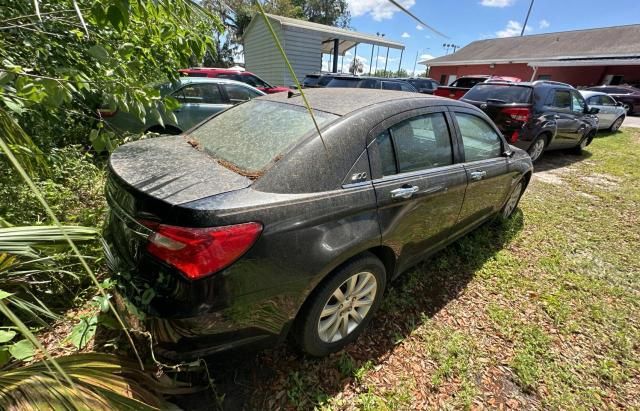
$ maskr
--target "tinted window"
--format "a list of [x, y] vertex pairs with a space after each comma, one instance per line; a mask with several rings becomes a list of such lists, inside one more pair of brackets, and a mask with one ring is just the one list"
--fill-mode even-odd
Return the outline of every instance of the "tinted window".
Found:
[[334, 78], [331, 76], [326, 75], [328, 76], [322, 76], [318, 81], [318, 86], [327, 86], [327, 84]]
[[222, 104], [223, 100], [218, 87], [216, 84], [188, 84], [173, 95], [180, 103], [185, 104]]
[[259, 78], [253, 75], [241, 75], [243, 76], [239, 76], [243, 82], [244, 82], [254, 87], [259, 87], [268, 88], [271, 86]]
[[452, 150], [448, 127], [443, 113], [425, 115], [408, 119], [390, 128], [397, 159], [399, 172], [406, 172], [448, 165], [453, 163]]
[[395, 157], [392, 143], [390, 135], [387, 129], [384, 132], [377, 136], [376, 140], [380, 157], [382, 169], [383, 176], [386, 176], [396, 174], [397, 170], [396, 169]]
[[461, 78], [454, 81], [451, 85], [451, 87], [470, 88], [474, 87], [476, 84], [484, 82], [487, 79], [483, 78]]
[[551, 100], [550, 105], [556, 108], [566, 110], [571, 110], [571, 93], [567, 90], [556, 90], [551, 93]]
[[224, 86], [227, 92], [227, 94], [231, 103], [234, 104], [241, 102], [246, 101], [261, 95], [255, 91], [247, 87], [235, 84], [225, 84]]
[[234, 74], [223, 73], [215, 75], [218, 78], [229, 79], [238, 81], [242, 81], [241, 80], [238, 75]]
[[414, 87], [409, 84], [404, 82], [400, 82], [399, 84], [400, 84], [401, 91], [412, 92], [417, 92], [417, 91]]
[[317, 85], [320, 78], [319, 76], [306, 76], [303, 81], [303, 86], [310, 87], [315, 86]]
[[428, 80], [424, 80], [412, 79], [413, 80], [408, 80], [409, 83], [417, 89], [434, 89], [438, 86], [433, 82]]
[[465, 154], [465, 160], [468, 162], [500, 157], [502, 152], [502, 146], [500, 137], [490, 125], [486, 121], [479, 117], [473, 115], [462, 113], [455, 113], [462, 137]]
[[362, 79], [359, 83], [357, 87], [362, 88], [378, 89], [380, 88], [380, 84], [378, 80], [372, 79]]
[[602, 101], [601, 96], [598, 95], [590, 97], [587, 101], [587, 104], [590, 105], [602, 105]]
[[[246, 172], [256, 172], [263, 169], [277, 156], [314, 129], [314, 123], [304, 107], [267, 101], [253, 100], [222, 112], [191, 132], [190, 137], [196, 140], [204, 150], [215, 158], [228, 162]], [[339, 117], [329, 113], [315, 110], [314, 115], [320, 127]]]
[[327, 87], [348, 88], [354, 88], [358, 87], [359, 79], [343, 78], [332, 78], [327, 85]]
[[500, 100], [505, 103], [530, 103], [531, 101], [532, 90], [530, 87], [510, 85], [479, 84], [466, 93], [464, 99], [475, 101], [486, 101], [490, 99], [496, 100]]
[[615, 100], [608, 96], [603, 96], [600, 96], [601, 100], [601, 104], [607, 106], [616, 106], [617, 104]]
[[572, 107], [572, 111], [575, 113], [584, 113], [585, 107], [585, 103], [584, 99], [580, 94], [579, 92], [575, 91], [571, 91]]
[[395, 82], [383, 81], [382, 84], [382, 89], [389, 90], [393, 90], [400, 91], [401, 89], [400, 83], [399, 82]]

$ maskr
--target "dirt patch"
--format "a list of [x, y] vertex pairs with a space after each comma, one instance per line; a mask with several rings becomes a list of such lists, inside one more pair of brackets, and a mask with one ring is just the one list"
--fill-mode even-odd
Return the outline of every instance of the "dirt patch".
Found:
[[622, 180], [620, 178], [605, 174], [598, 173], [594, 173], [587, 176], [583, 176], [581, 179], [586, 182], [594, 186], [599, 189], [607, 191], [615, 191], [619, 186]]

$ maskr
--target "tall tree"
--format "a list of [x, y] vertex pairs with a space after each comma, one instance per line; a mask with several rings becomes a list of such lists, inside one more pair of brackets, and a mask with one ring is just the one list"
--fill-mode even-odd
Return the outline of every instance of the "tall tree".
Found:
[[306, 20], [322, 24], [344, 28], [348, 28], [350, 23], [350, 14], [347, 0], [292, 0], [293, 4], [301, 8], [304, 16]]

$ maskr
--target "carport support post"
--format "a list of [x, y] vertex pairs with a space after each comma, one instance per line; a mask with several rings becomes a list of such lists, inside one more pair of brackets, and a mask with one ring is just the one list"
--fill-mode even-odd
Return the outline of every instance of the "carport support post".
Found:
[[334, 39], [333, 56], [333, 68], [332, 72], [337, 74], [338, 68], [339, 46], [339, 39]]
[[400, 74], [401, 66], [402, 62], [403, 54], [404, 49], [401, 49], [401, 53], [400, 57], [399, 64], [397, 72], [397, 76], [401, 75]]
[[371, 75], [371, 71], [373, 67], [373, 58], [375, 46], [373, 43], [372, 47], [370, 63], [370, 66], [369, 75]]
[[389, 47], [387, 47], [387, 50], [385, 60], [385, 64], [383, 74], [384, 72], [384, 76], [386, 76], [387, 65], [388, 61], [389, 51]]
[[533, 73], [531, 78], [530, 81], [535, 81], [536, 73], [537, 75], [538, 68], [537, 66], [533, 66]]

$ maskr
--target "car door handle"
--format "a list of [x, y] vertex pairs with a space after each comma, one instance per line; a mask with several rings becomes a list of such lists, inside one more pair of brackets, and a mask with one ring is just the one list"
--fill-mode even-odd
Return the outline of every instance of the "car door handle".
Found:
[[392, 198], [402, 198], [407, 199], [412, 197], [419, 189], [417, 186], [412, 186], [408, 187], [402, 187], [395, 189], [390, 192]]
[[477, 181], [482, 180], [486, 175], [486, 171], [475, 171], [470, 173], [470, 176], [472, 180]]

